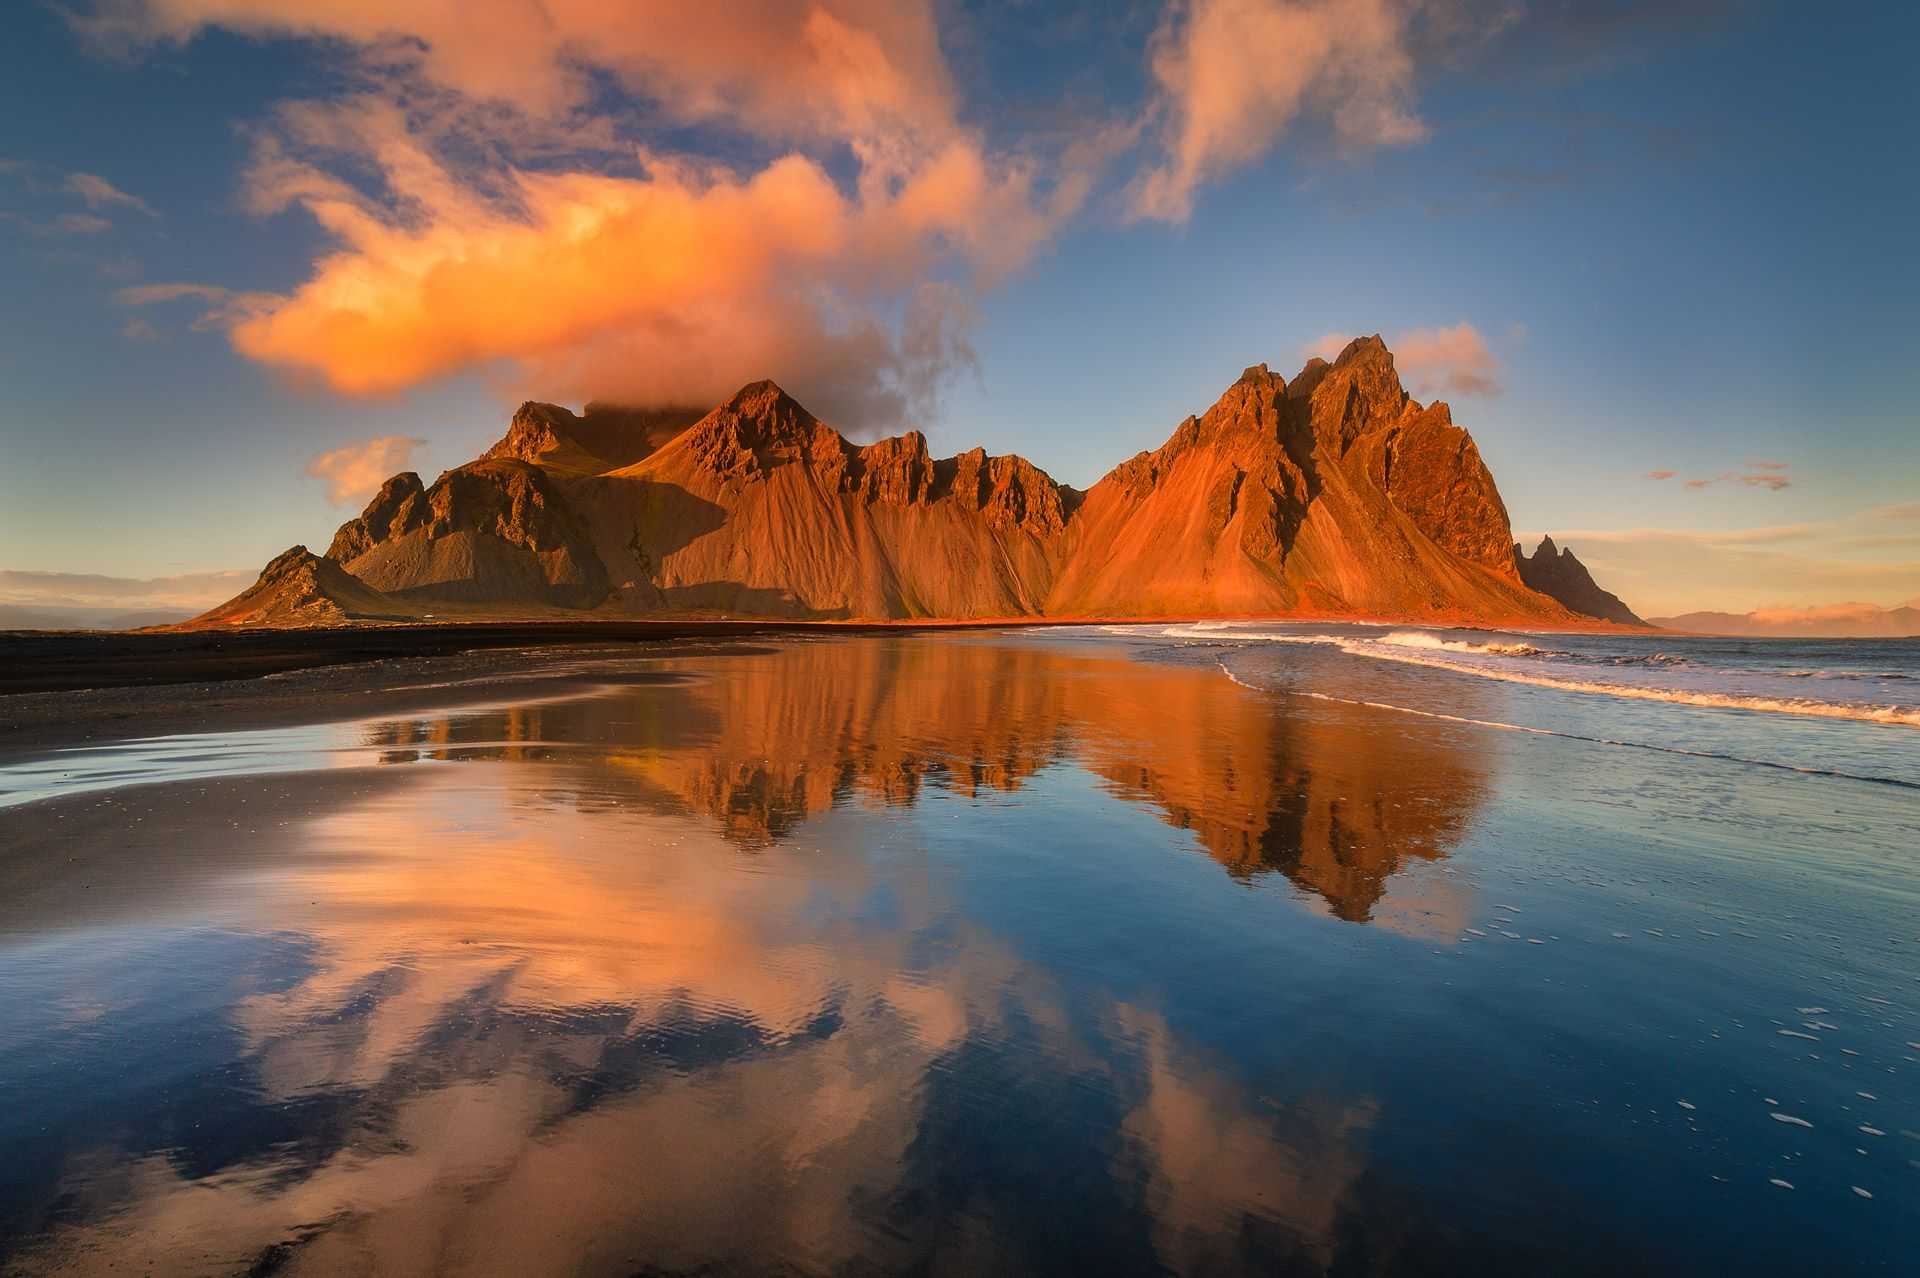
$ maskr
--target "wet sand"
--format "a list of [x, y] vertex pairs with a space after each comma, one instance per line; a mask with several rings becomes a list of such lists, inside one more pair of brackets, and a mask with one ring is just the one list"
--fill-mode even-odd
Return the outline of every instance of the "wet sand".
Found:
[[376, 626], [323, 629], [125, 633], [28, 631], [0, 632], [0, 756], [115, 738], [203, 731], [210, 725], [237, 730], [341, 720], [372, 712], [407, 713], [468, 702], [478, 695], [471, 681], [485, 679], [484, 696], [504, 698], [565, 695], [572, 685], [558, 666], [589, 651], [599, 657], [664, 656], [687, 651], [716, 653], [757, 640], [820, 640], [920, 632], [994, 631], [1056, 622], [869, 623], [693, 620], [689, 621]]
[[677, 620], [356, 626], [335, 628], [122, 632], [0, 631], [0, 695], [244, 679], [326, 666], [517, 647], [654, 643], [690, 639], [719, 640], [778, 635], [897, 633], [916, 630], [992, 629], [1014, 624], [1045, 625], [1049, 622], [949, 621], [923, 623]]

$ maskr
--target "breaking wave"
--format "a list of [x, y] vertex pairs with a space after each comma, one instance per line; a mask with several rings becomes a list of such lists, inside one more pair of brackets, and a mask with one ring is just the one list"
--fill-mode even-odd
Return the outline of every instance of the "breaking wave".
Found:
[[[1381, 637], [1269, 630], [1203, 623], [1153, 627], [1108, 627], [1111, 631], [1142, 637], [1219, 641], [1284, 643], [1334, 647], [1352, 655], [1447, 671], [1465, 676], [1581, 694], [1760, 713], [1793, 715], [1920, 728], [1920, 704], [1874, 704], [1795, 696], [1643, 685], [1580, 677], [1550, 670], [1547, 660], [1525, 666], [1497, 661], [1502, 658], [1562, 658], [1593, 663], [1596, 658], [1560, 653], [1522, 643], [1476, 642], [1449, 639], [1423, 631], [1398, 630]], [[1657, 653], [1618, 661], [1599, 657], [1602, 664], [1632, 664], [1656, 668], [1684, 664], [1684, 659]]]
[[1544, 651], [1527, 643], [1477, 643], [1447, 639], [1424, 631], [1394, 631], [1377, 642], [1400, 647], [1440, 651], [1510, 656], [1524, 656], [1537, 654]]

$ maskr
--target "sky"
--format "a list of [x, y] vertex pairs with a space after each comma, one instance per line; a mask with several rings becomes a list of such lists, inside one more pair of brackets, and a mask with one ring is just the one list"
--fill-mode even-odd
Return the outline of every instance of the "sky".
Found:
[[74, 600], [128, 607], [223, 597], [289, 544], [323, 545], [388, 473], [436, 474], [483, 451], [521, 400], [709, 403], [768, 375], [855, 439], [922, 428], [936, 452], [1015, 451], [1080, 487], [1206, 408], [1250, 363], [1287, 374], [1352, 334], [1383, 333], [1416, 397], [1446, 399], [1477, 442], [1527, 543], [1550, 531], [1643, 615], [1920, 598], [1920, 254], [1913, 242], [1920, 16], [1910, 6], [1614, 0], [742, 0], [721, 6], [584, 0], [76, 0], [8, 6], [0, 75], [0, 603]]

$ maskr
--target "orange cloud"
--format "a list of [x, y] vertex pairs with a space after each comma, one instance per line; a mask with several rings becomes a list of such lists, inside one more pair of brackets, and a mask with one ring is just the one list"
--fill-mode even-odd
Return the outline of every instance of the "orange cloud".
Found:
[[1764, 487], [1771, 491], [1778, 491], [1791, 487], [1790, 464], [1783, 462], [1762, 461], [1747, 463], [1748, 469], [1744, 471], [1727, 471], [1715, 476], [1690, 479], [1684, 482], [1689, 490], [1700, 490], [1719, 483], [1736, 483], [1748, 487]]
[[1675, 477], [1678, 472], [1670, 469], [1660, 469], [1647, 472], [1645, 477], [1657, 481], [1664, 481]]
[[422, 439], [399, 436], [382, 436], [361, 441], [321, 453], [310, 461], [305, 470], [306, 475], [327, 481], [328, 500], [335, 505], [356, 504], [370, 498], [387, 478], [407, 468], [414, 450], [427, 442]]
[[[137, 0], [90, 23], [101, 38], [183, 40], [212, 24], [255, 35], [326, 37], [349, 42], [367, 89], [345, 100], [287, 104], [260, 138], [244, 196], [256, 213], [304, 209], [333, 240], [304, 283], [285, 296], [266, 298], [183, 284], [126, 292], [129, 305], [198, 294], [216, 306], [238, 352], [348, 395], [381, 394], [463, 370], [482, 369], [540, 397], [658, 402], [713, 402], [754, 377], [777, 377], [846, 429], [892, 424], [928, 404], [942, 378], [973, 358], [965, 338], [974, 294], [1020, 266], [1084, 200], [1092, 175], [1071, 165], [1044, 174], [1031, 158], [991, 154], [979, 134], [960, 126], [930, 4], [853, 0], [690, 7], [665, 1], [616, 7], [563, 0], [403, 8], [346, 0]], [[775, 142], [787, 152], [757, 168], [737, 168], [637, 149], [616, 139], [654, 116], [727, 125]], [[638, 103], [618, 119], [586, 110], [588, 74], [612, 76]], [[852, 176], [830, 174], [827, 159], [851, 154]]]
[[[654, 158], [641, 176], [513, 171], [496, 178], [510, 198], [490, 199], [460, 184], [389, 115], [375, 112], [369, 149], [382, 165], [394, 204], [386, 208], [299, 169], [277, 168], [265, 178], [310, 212], [339, 244], [292, 295], [263, 304], [232, 326], [233, 345], [252, 359], [315, 375], [342, 394], [384, 393], [464, 368], [508, 365], [543, 395], [662, 402], [715, 401], [748, 379], [771, 375], [812, 392], [823, 408], [851, 427], [897, 418], [957, 349], [951, 342], [910, 340], [949, 331], [967, 308], [951, 288], [912, 285], [950, 251], [990, 274], [1014, 268], [1049, 233], [1056, 214], [1036, 204], [1025, 172], [993, 166], [976, 145], [957, 138], [888, 191], [846, 195], [814, 160], [792, 153], [749, 175]], [[904, 334], [898, 341], [879, 317], [878, 304], [904, 291]], [[271, 206], [279, 193], [257, 187], [255, 199]]]
[[[1411, 392], [1422, 396], [1439, 394], [1492, 396], [1501, 393], [1499, 362], [1476, 327], [1465, 321], [1449, 326], [1412, 329], [1386, 338], [1397, 368]], [[1355, 336], [1331, 331], [1306, 344], [1302, 353], [1332, 361]]]
[[1460, 395], [1495, 395], [1500, 391], [1498, 362], [1475, 327], [1465, 321], [1446, 327], [1416, 329], [1399, 336], [1393, 346], [1397, 364], [1417, 393], [1445, 392]]
[[1302, 114], [1325, 118], [1342, 146], [1365, 148], [1419, 142], [1429, 133], [1412, 109], [1414, 61], [1408, 49], [1406, 24], [1411, 7], [1385, 0], [1198, 0], [1173, 9], [1155, 37], [1152, 67], [1159, 94], [1152, 110], [1161, 121], [1163, 160], [1143, 174], [1133, 187], [1132, 210], [1136, 217], [1178, 222], [1190, 216], [1195, 187], [1257, 160]]
[[692, 5], [680, 0], [464, 0], [460, 3], [394, 5], [387, 0], [119, 0], [77, 23], [98, 41], [121, 47], [188, 40], [211, 26], [253, 36], [330, 39], [356, 46], [371, 67], [412, 66], [433, 82], [474, 100], [504, 102], [541, 117], [577, 110], [589, 99], [593, 72], [608, 73], [679, 119], [736, 122], [765, 137], [836, 139], [909, 133], [937, 136], [953, 129], [955, 99], [930, 0], [734, 0], [718, 5]]

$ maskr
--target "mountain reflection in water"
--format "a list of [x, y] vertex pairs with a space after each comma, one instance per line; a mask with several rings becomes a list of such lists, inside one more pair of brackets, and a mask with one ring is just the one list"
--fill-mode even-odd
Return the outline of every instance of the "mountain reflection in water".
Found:
[[662, 800], [713, 818], [722, 836], [746, 849], [774, 844], [807, 820], [850, 802], [879, 807], [912, 805], [929, 783], [956, 794], [1017, 793], [1027, 779], [1053, 764], [1074, 764], [1103, 779], [1110, 793], [1140, 804], [1196, 837], [1201, 847], [1236, 877], [1279, 872], [1348, 921], [1370, 920], [1395, 872], [1411, 861], [1439, 859], [1462, 832], [1486, 788], [1485, 761], [1447, 733], [1406, 732], [1404, 722], [1361, 708], [1327, 708], [1296, 716], [1222, 677], [1215, 665], [1169, 665], [1025, 644], [872, 640], [795, 646], [730, 658], [723, 678], [702, 678], [641, 693], [382, 723], [366, 734], [387, 760], [488, 758], [555, 765], [547, 785], [572, 803], [619, 805]]
[[1910, 922], [1920, 902], [1909, 791], [1398, 713], [1368, 703], [1414, 693], [1460, 720], [1513, 720], [1515, 689], [1282, 645], [1257, 650], [1086, 633], [821, 639], [719, 649], [575, 649], [429, 670], [465, 707], [344, 722], [105, 742], [0, 762], [0, 1273], [1581, 1273], [1879, 1269], [1920, 1226], [1920, 1077]]
[[[1471, 758], [1345, 712], [1294, 720], [1208, 665], [1159, 664], [1041, 644], [879, 640], [811, 644], [664, 663], [684, 677], [572, 699], [370, 723], [355, 744], [385, 767], [155, 784], [12, 810], [1, 830], [14, 866], [54, 865], [17, 880], [5, 936], [30, 934], [13, 969], [8, 1023], [23, 1034], [0, 1068], [35, 1108], [31, 1159], [0, 1181], [0, 1250], [20, 1271], [530, 1273], [934, 1267], [975, 1272], [1081, 1266], [1201, 1269], [1267, 1255], [1330, 1264], [1339, 1220], [1353, 1218], [1377, 1103], [1318, 1076], [1264, 1080], [1172, 1030], [1150, 982], [1106, 986], [1085, 960], [1048, 961], [1048, 946], [1076, 942], [1082, 912], [1139, 915], [1106, 885], [1140, 855], [1134, 810], [1244, 883], [1278, 872], [1343, 920], [1460, 913], [1444, 882], [1383, 910], [1396, 870], [1442, 856], [1471, 815], [1483, 781]], [[1045, 910], [1038, 943], [969, 898], [1008, 891], [1008, 855], [1045, 857], [1045, 873], [1011, 885]], [[941, 824], [976, 822], [975, 857], [934, 851]], [[1116, 859], [1100, 830], [1114, 819], [1134, 852]]]

